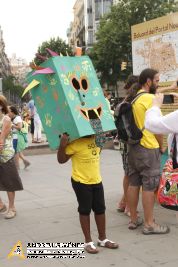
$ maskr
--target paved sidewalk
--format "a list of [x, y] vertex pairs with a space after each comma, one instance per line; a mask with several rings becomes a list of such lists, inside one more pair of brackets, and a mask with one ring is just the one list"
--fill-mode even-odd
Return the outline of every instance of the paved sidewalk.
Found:
[[[171, 233], [167, 235], [144, 236], [141, 232], [141, 228], [131, 231], [126, 228], [129, 220], [127, 216], [116, 211], [116, 204], [122, 192], [122, 179], [123, 175], [121, 159], [119, 152], [115, 150], [103, 150], [101, 165], [105, 190], [108, 238], [120, 243], [120, 249], [116, 250], [112, 250], [101, 248], [99, 254], [93, 255], [85, 254], [85, 259], [25, 259], [23, 260], [18, 257], [14, 257], [8, 260], [7, 256], [13, 247], [18, 241], [22, 242], [24, 252], [26, 252], [26, 247], [28, 242], [83, 242], [83, 238], [78, 219], [76, 199], [70, 183], [70, 178], [71, 166], [70, 162], [60, 166], [57, 162], [55, 154], [34, 156], [27, 157], [32, 163], [29, 169], [20, 171], [24, 186], [24, 191], [16, 193], [16, 200], [17, 216], [12, 220], [5, 220], [0, 214], [0, 266], [5, 267], [43, 267], [47, 266], [62, 267], [78, 267], [82, 266], [89, 267], [110, 267], [114, 266], [127, 267], [149, 267], [153, 266], [178, 267], [178, 223], [174, 212], [156, 206], [155, 211], [155, 217], [158, 222], [165, 224], [169, 224], [171, 228]], [[93, 241], [97, 241], [97, 231], [92, 217], [92, 221], [91, 225]], [[7, 197], [5, 192], [1, 192], [1, 197], [6, 201]], [[139, 206], [140, 215], [142, 216], [142, 208]]]

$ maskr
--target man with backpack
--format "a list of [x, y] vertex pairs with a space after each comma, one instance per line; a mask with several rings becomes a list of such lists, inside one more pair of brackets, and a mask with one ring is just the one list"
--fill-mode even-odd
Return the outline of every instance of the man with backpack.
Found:
[[[144, 213], [144, 221], [143, 234], [147, 235], [152, 234], [165, 234], [169, 232], [169, 228], [166, 226], [162, 226], [156, 223], [154, 218], [153, 213], [155, 198], [155, 193], [158, 187], [160, 178], [160, 152], [162, 148], [162, 137], [153, 134], [145, 129], [144, 128], [145, 114], [148, 109], [152, 106], [152, 102], [159, 82], [159, 75], [158, 71], [151, 69], [146, 69], [141, 72], [139, 79], [139, 88], [136, 96], [132, 102], [132, 110], [136, 126], [135, 129], [140, 131], [137, 137], [135, 142], [131, 142], [135, 138], [130, 137], [128, 144], [128, 159], [129, 179], [128, 198], [128, 202], [130, 209], [131, 216], [131, 220], [129, 223], [129, 229], [133, 230], [142, 224], [142, 220], [138, 216], [137, 212], [137, 208], [139, 197], [140, 186], [142, 186], [142, 201]], [[128, 129], [132, 128], [128, 121]]]

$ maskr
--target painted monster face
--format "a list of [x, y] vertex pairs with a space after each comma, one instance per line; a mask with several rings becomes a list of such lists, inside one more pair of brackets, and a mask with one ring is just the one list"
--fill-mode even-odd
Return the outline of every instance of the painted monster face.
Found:
[[56, 56], [49, 59], [39, 66], [44, 69], [31, 72], [28, 76], [28, 80], [30, 83], [27, 90], [32, 89], [31, 92], [40, 117], [51, 148], [57, 148], [59, 143], [58, 135], [66, 131], [70, 136], [71, 141], [87, 135], [91, 135], [96, 133], [91, 122], [93, 120], [99, 120], [103, 133], [115, 129], [115, 125], [107, 103], [105, 99], [94, 69], [90, 60], [87, 56], [71, 57], [62, 57]]

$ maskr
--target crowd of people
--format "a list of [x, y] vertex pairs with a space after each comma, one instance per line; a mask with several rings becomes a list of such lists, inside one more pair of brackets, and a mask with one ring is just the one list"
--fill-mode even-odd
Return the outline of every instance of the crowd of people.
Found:
[[[127, 91], [125, 101], [132, 101], [138, 95], [132, 106], [135, 122], [137, 126], [142, 132], [142, 136], [139, 142], [136, 144], [123, 143], [122, 155], [124, 172], [123, 185], [124, 193], [118, 204], [118, 211], [124, 212], [130, 217], [128, 225], [128, 230], [134, 230], [143, 225], [142, 233], [146, 235], [155, 234], [167, 234], [170, 230], [169, 226], [158, 224], [153, 212], [155, 201], [155, 195], [158, 189], [160, 178], [160, 158], [163, 151], [163, 134], [170, 134], [168, 143], [169, 151], [174, 137], [177, 139], [177, 150], [178, 148], [178, 130], [176, 122], [178, 111], [165, 116], [161, 115], [160, 108], [163, 102], [163, 92], [177, 89], [177, 80], [170, 87], [159, 88], [159, 72], [153, 69], [144, 69], [139, 76], [130, 76], [124, 87]], [[93, 210], [98, 232], [98, 245], [110, 249], [115, 249], [119, 247], [117, 243], [108, 239], [106, 234], [105, 205], [104, 192], [100, 170], [100, 158], [101, 148], [97, 146], [94, 135], [85, 136], [69, 143], [70, 136], [66, 133], [61, 136], [57, 157], [59, 163], [64, 163], [71, 159], [72, 163], [72, 168], [71, 183], [78, 202], [79, 219], [85, 240], [85, 250], [89, 253], [98, 253], [98, 249], [92, 240], [90, 229], [90, 216]], [[16, 215], [16, 211], [14, 203], [15, 197], [15, 191], [23, 190], [22, 183], [17, 170], [19, 167], [19, 157], [23, 160], [25, 168], [29, 166], [30, 162], [25, 158], [22, 151], [26, 148], [25, 131], [23, 123], [28, 119], [25, 115], [23, 122], [19, 115], [18, 110], [13, 106], [8, 107], [6, 99], [0, 95], [0, 191], [7, 191], [9, 202], [8, 208], [0, 198], [0, 213], [6, 212], [5, 218], [12, 218]], [[41, 142], [41, 122], [33, 100], [30, 100], [27, 106], [30, 112], [32, 142]], [[144, 219], [141, 218], [137, 209], [140, 193], [142, 190], [142, 202], [144, 215]], [[109, 94], [105, 94], [109, 108]], [[174, 165], [176, 169], [178, 165]]]
[[[157, 112], [154, 109], [148, 113], [153, 105], [161, 106], [161, 100], [155, 93], [177, 89], [177, 80], [170, 87], [158, 88], [159, 78], [159, 72], [153, 69], [144, 69], [138, 77], [134, 76], [130, 77], [125, 86], [127, 93], [125, 101], [132, 101], [138, 95], [132, 106], [135, 122], [137, 126], [142, 132], [142, 137], [137, 144], [132, 144], [124, 143], [123, 157], [123, 165], [125, 173], [123, 185], [124, 189], [124, 194], [118, 205], [118, 210], [126, 213], [130, 218], [128, 229], [134, 230], [143, 224], [143, 228], [142, 232], [144, 235], [157, 234], [167, 234], [170, 230], [169, 226], [158, 224], [153, 213], [155, 200], [155, 195], [158, 189], [160, 178], [160, 156], [163, 151], [163, 133], [173, 132], [177, 134], [177, 128], [173, 127], [176, 122], [177, 112], [164, 118], [160, 116], [160, 110], [158, 111], [159, 123], [154, 123], [154, 117], [148, 114]], [[72, 186], [77, 198], [78, 204], [79, 219], [85, 240], [85, 250], [89, 253], [98, 253], [98, 249], [92, 240], [90, 229], [90, 217], [91, 209], [94, 213], [95, 219], [98, 231], [98, 246], [101, 246], [112, 249], [119, 248], [118, 244], [106, 238], [105, 206], [104, 191], [99, 166], [100, 154], [101, 150], [96, 145], [95, 140], [95, 136], [86, 136], [70, 143], [68, 134], [64, 134], [61, 139], [58, 151], [58, 163], [64, 163], [71, 159], [72, 163], [72, 171], [71, 180]], [[144, 214], [144, 221], [140, 216], [137, 210], [140, 192], [142, 187], [142, 202]], [[95, 148], [95, 153], [89, 150], [89, 146]], [[105, 93], [105, 97], [108, 104], [109, 94]], [[173, 128], [169, 127], [169, 120]], [[145, 117], [147, 113], [147, 120], [145, 123]], [[166, 126], [163, 121], [167, 122]]]
[[19, 175], [20, 165], [20, 159], [22, 160], [25, 169], [30, 166], [30, 162], [26, 158], [23, 152], [28, 146], [28, 137], [29, 127], [32, 137], [32, 142], [41, 143], [41, 122], [35, 106], [33, 101], [29, 101], [28, 105], [24, 105], [23, 110], [22, 108], [21, 113], [16, 106], [8, 106], [6, 98], [2, 95], [0, 95], [0, 191], [6, 191], [7, 193], [9, 202], [7, 208], [0, 197], [0, 213], [5, 215], [5, 219], [10, 219], [16, 217], [15, 198], [15, 192], [19, 190], [23, 190], [22, 182]]

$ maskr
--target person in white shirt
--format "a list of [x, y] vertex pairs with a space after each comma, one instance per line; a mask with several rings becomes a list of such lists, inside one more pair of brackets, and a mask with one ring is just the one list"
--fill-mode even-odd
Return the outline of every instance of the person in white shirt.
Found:
[[34, 106], [34, 142], [37, 143], [41, 143], [41, 136], [42, 134], [41, 135], [42, 128], [42, 124], [38, 113], [37, 112], [36, 106]]
[[13, 145], [15, 152], [15, 161], [17, 169], [20, 170], [19, 158], [21, 158], [24, 164], [24, 168], [27, 168], [30, 164], [30, 163], [25, 157], [22, 152], [27, 146], [23, 136], [21, 135], [20, 134], [21, 128], [22, 130], [23, 123], [22, 119], [18, 112], [17, 108], [14, 106], [10, 106], [9, 108], [9, 112], [8, 114], [12, 121], [12, 125], [13, 141]]
[[[175, 111], [163, 116], [162, 115], [160, 108], [163, 102], [164, 95], [160, 93], [158, 93], [153, 100], [153, 105], [148, 111], [147, 109], [145, 120], [145, 128], [151, 132], [155, 134], [169, 134], [168, 139], [168, 152], [170, 155], [170, 150], [173, 139], [174, 134], [176, 134], [177, 148], [177, 152], [178, 150], [178, 110]], [[178, 94], [173, 93], [174, 97], [178, 97]], [[177, 162], [178, 160], [178, 154], [177, 156]]]

